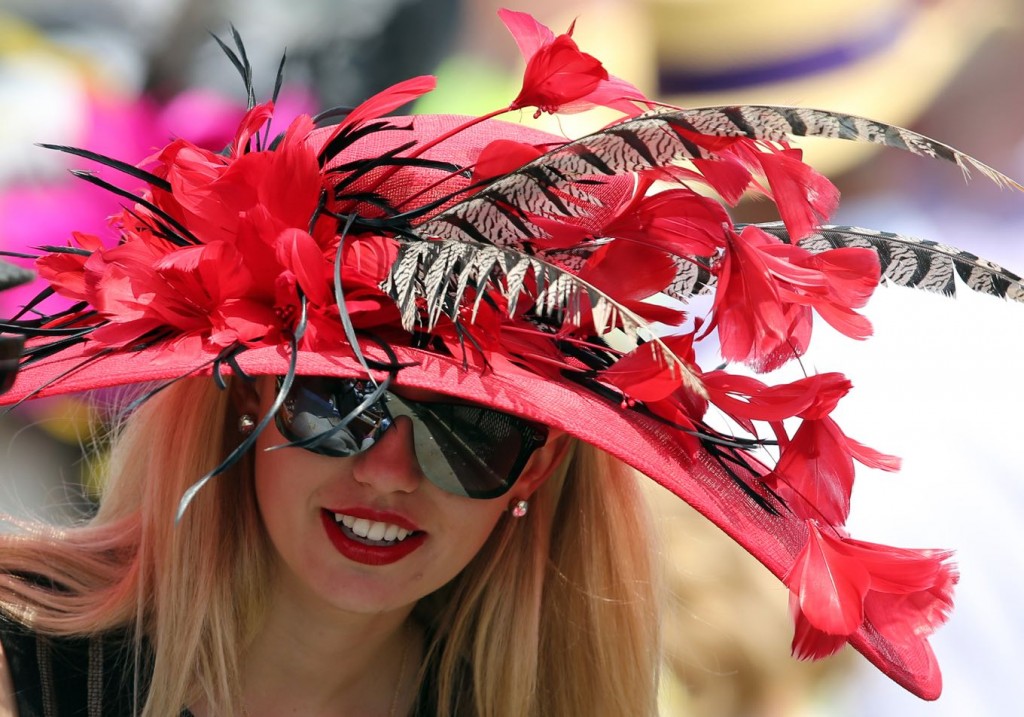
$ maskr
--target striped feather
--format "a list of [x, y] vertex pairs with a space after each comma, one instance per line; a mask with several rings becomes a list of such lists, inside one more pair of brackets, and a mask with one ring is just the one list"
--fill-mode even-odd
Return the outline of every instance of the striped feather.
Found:
[[658, 360], [671, 367], [686, 386], [702, 395], [703, 389], [697, 376], [657, 337], [641, 336], [649, 326], [646, 321], [579, 277], [535, 256], [495, 246], [462, 240], [401, 241], [396, 261], [382, 287], [397, 303], [405, 329], [432, 329], [443, 314], [458, 324], [467, 288], [473, 287], [476, 297], [471, 322], [486, 291], [497, 291], [509, 301], [507, 314], [515, 314], [517, 300], [525, 290], [525, 282], [531, 271], [536, 283], [535, 311], [542, 316], [554, 317], [573, 325], [580, 325], [582, 308], [589, 305], [597, 332], [602, 335], [618, 327], [634, 347], [648, 339], [655, 347]]
[[[891, 284], [940, 293], [951, 297], [956, 295], [955, 276], [959, 276], [968, 288], [977, 292], [1024, 303], [1024, 280], [1016, 274], [990, 261], [951, 246], [889, 232], [849, 226], [827, 225], [818, 228], [817, 232], [798, 242], [799, 246], [815, 254], [847, 246], [873, 249], [879, 256], [883, 281]], [[679, 269], [676, 278], [665, 291], [666, 295], [685, 302], [693, 296], [710, 293], [716, 282], [716, 277], [705, 269], [681, 259], [676, 262]], [[781, 221], [755, 224], [762, 230], [788, 243], [790, 235]], [[703, 258], [702, 263], [710, 262], [710, 258]]]
[[967, 177], [973, 169], [978, 171], [999, 185], [1024, 190], [1022, 186], [1002, 173], [974, 158], [950, 146], [904, 128], [848, 114], [810, 108], [762, 105], [744, 105], [697, 108], [670, 112], [673, 124], [684, 126], [698, 133], [721, 136], [736, 136], [776, 142], [783, 142], [789, 137], [819, 137], [871, 143], [903, 150], [929, 158], [946, 160], [959, 166]]
[[[864, 247], [874, 249], [879, 256], [884, 280], [890, 283], [955, 296], [956, 292], [955, 275], [959, 276], [966, 286], [974, 291], [1024, 303], [1024, 284], [1021, 277], [994, 263], [957, 248], [931, 241], [917, 239], [890, 232], [847, 226], [821, 226], [816, 233], [800, 241], [798, 245], [814, 253], [842, 247]], [[756, 225], [765, 231], [785, 241], [789, 240], [788, 232], [780, 221]]]
[[518, 169], [494, 180], [478, 193], [416, 226], [419, 235], [438, 239], [479, 241], [522, 251], [532, 251], [531, 242], [548, 236], [526, 217], [572, 218], [584, 215], [601, 203], [580, 181], [643, 171], [694, 158], [713, 159], [714, 155], [680, 134], [679, 129], [710, 136], [742, 137], [769, 142], [781, 142], [795, 136], [822, 137], [879, 144], [956, 164], [966, 174], [975, 169], [1001, 186], [1024, 187], [984, 163], [949, 146], [903, 128], [845, 114], [815, 109], [760, 105], [747, 105], [658, 111], [631, 118], [557, 148]]

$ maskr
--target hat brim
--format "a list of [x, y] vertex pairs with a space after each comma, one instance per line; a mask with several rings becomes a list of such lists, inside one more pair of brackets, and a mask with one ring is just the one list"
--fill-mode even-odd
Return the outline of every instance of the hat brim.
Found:
[[[781, 506], [775, 515], [759, 505], [708, 455], [683, 448], [678, 430], [650, 416], [583, 390], [570, 380], [540, 376], [509, 363], [466, 368], [461, 357], [449, 357], [393, 345], [397, 362], [410, 365], [397, 372], [396, 384], [428, 389], [485, 405], [555, 427], [618, 458], [689, 503], [750, 552], [781, 580], [806, 542], [805, 522]], [[135, 352], [107, 355], [92, 361], [83, 346], [64, 352], [58, 357], [41, 360], [21, 369], [12, 390], [1, 398], [7, 404], [36, 393], [45, 377], [62, 376], [59, 382], [34, 394], [39, 397], [113, 387], [133, 383], [162, 382], [189, 375], [210, 377], [218, 354], [211, 350], [179, 356], [160, 346]], [[924, 699], [936, 699], [941, 691], [941, 675], [930, 647], [897, 645], [888, 641], [867, 621], [849, 642], [892, 680]], [[366, 376], [364, 369], [353, 357], [300, 351], [296, 357], [297, 374], [348, 377]], [[236, 357], [237, 366], [248, 375], [284, 375], [289, 369], [289, 355], [277, 346], [246, 349]], [[366, 355], [379, 360], [388, 360], [368, 345]]]

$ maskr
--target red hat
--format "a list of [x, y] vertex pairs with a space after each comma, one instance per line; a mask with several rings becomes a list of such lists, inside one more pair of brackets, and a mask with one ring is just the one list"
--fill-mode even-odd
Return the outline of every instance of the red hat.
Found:
[[[426, 387], [556, 426], [632, 465], [697, 508], [759, 559], [790, 588], [796, 628], [793, 650], [799, 658], [825, 657], [849, 641], [894, 680], [924, 698], [936, 698], [942, 681], [926, 636], [947, 618], [957, 574], [946, 551], [901, 549], [853, 540], [845, 530], [855, 461], [892, 471], [899, 462], [846, 436], [830, 415], [851, 384], [839, 373], [818, 374], [780, 387], [697, 363], [693, 345], [715, 336], [724, 359], [765, 372], [805, 353], [815, 315], [856, 340], [870, 335], [870, 324], [858, 312], [880, 279], [952, 293], [954, 269], [975, 290], [1024, 299], [1020, 278], [967, 253], [870, 230], [823, 226], [839, 194], [785, 142], [790, 135], [818, 135], [886, 144], [979, 170], [1002, 184], [1011, 180], [946, 146], [897, 127], [819, 110], [745, 106], [686, 110], [658, 106], [577, 47], [570, 32], [557, 36], [525, 14], [501, 13], [528, 60], [523, 89], [510, 106], [483, 118], [385, 115], [434, 87], [431, 78], [415, 78], [376, 95], [327, 128], [303, 116], [272, 142], [266, 134], [274, 103], [252, 106], [230, 147], [218, 155], [177, 139], [138, 168], [80, 150], [64, 149], [119, 169], [145, 188], [137, 194], [82, 173], [131, 201], [112, 222], [121, 239], [112, 249], [95, 237], [77, 233], [67, 247], [44, 247], [36, 268], [56, 292], [79, 303], [57, 315], [40, 317], [41, 303], [0, 327], [28, 338], [16, 383], [4, 401], [221, 372], [390, 377], [399, 385]], [[492, 119], [507, 110], [576, 111], [599, 105], [619, 110], [625, 117], [597, 133], [574, 141]], [[752, 188], [775, 200], [781, 222], [735, 226], [724, 207]], [[714, 291], [711, 316], [688, 324], [678, 300]], [[714, 428], [706, 417], [712, 408], [734, 419], [734, 429]]]

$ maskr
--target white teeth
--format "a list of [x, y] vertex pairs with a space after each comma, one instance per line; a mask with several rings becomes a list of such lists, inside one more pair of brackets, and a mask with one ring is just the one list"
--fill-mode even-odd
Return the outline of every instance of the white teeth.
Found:
[[355, 523], [351, 526], [352, 532], [361, 537], [368, 537], [371, 524], [369, 520], [363, 519], [356, 519]]
[[411, 532], [396, 525], [359, 518], [340, 513], [334, 513], [334, 520], [350, 529], [353, 534], [371, 541], [382, 542], [400, 542], [409, 536]]

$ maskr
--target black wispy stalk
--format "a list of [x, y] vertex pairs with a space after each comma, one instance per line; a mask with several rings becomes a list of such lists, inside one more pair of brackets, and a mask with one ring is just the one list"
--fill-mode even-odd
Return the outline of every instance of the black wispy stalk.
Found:
[[112, 184], [87, 171], [77, 170], [72, 170], [71, 174], [90, 183], [141, 205], [155, 214], [179, 231], [180, 235], [191, 244], [199, 244], [198, 239], [193, 236], [190, 231], [171, 216], [151, 202], [129, 191]]
[[118, 160], [84, 149], [61, 145], [41, 143], [39, 147], [58, 151], [87, 159], [109, 167], [122, 173], [136, 178], [164, 191], [171, 192], [172, 188], [168, 181], [128, 163]]

